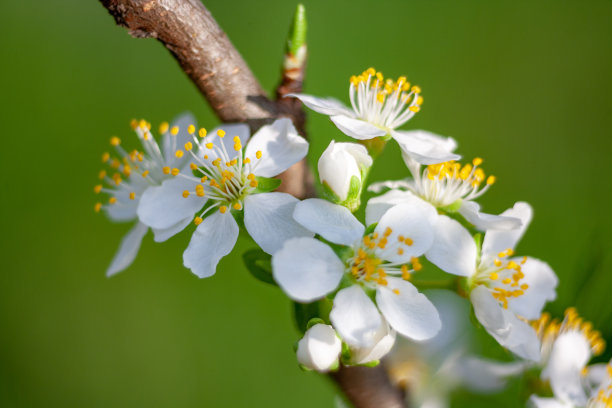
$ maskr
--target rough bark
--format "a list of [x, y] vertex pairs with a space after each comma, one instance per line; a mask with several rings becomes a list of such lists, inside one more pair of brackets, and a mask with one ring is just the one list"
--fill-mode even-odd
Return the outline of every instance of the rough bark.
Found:
[[[117, 24], [126, 28], [134, 38], [155, 38], [167, 48], [209, 103], [222, 122], [247, 122], [253, 131], [262, 125], [280, 117], [290, 117], [300, 133], [305, 136], [305, 117], [300, 101], [282, 97], [288, 93], [302, 91], [305, 68], [305, 60], [301, 66], [283, 70], [280, 84], [276, 91], [277, 101], [269, 99], [243, 59], [208, 11], [199, 0], [99, 0], [114, 18]], [[375, 368], [357, 367], [342, 367], [331, 376], [356, 408], [394, 408], [405, 407], [402, 392], [391, 384], [385, 370], [380, 366]], [[304, 160], [293, 166], [280, 176], [283, 190], [299, 198], [314, 196], [312, 175]]]

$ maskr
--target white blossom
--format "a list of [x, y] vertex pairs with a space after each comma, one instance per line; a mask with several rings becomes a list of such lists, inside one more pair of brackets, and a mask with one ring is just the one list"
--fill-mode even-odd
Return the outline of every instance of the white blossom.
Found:
[[[384, 214], [373, 232], [364, 236], [365, 228], [346, 208], [320, 199], [311, 199], [300, 202], [296, 207], [294, 217], [302, 225], [329, 241], [347, 247], [348, 254], [341, 259], [327, 244], [312, 238], [296, 238], [287, 241], [281, 249], [273, 255], [272, 262], [274, 278], [291, 299], [301, 302], [310, 302], [321, 298], [335, 290], [344, 276], [354, 283], [339, 290], [334, 299], [330, 320], [344, 341], [351, 346], [372, 347], [383, 323], [382, 314], [391, 327], [402, 335], [418, 340], [430, 338], [440, 329], [439, 317], [431, 302], [408, 281], [414, 269], [420, 269], [418, 257], [430, 248], [433, 239], [430, 221], [432, 215], [422, 211], [421, 207], [406, 204], [391, 208]], [[375, 291], [376, 305], [365, 292]]]
[[368, 189], [372, 191], [379, 192], [386, 187], [393, 189], [374, 200], [382, 205], [387, 202], [391, 202], [387, 205], [399, 202], [403, 196], [414, 194], [438, 209], [448, 212], [457, 212], [479, 230], [496, 229], [514, 229], [520, 227], [520, 220], [514, 217], [493, 215], [480, 212], [480, 206], [474, 200], [483, 195], [496, 180], [495, 176], [486, 176], [481, 166], [483, 160], [477, 157], [470, 163], [463, 165], [455, 161], [451, 161], [429, 165], [424, 167], [407, 155], [403, 154], [404, 160], [412, 175], [412, 179], [382, 182], [373, 184]]
[[352, 76], [350, 80], [349, 93], [352, 109], [348, 108], [338, 101], [332, 98], [321, 98], [304, 94], [291, 94], [287, 95], [300, 99], [307, 107], [323, 114], [329, 115], [332, 122], [345, 134], [359, 140], [366, 140], [378, 137], [389, 135], [396, 140], [404, 151], [420, 163], [430, 164], [459, 159], [460, 157], [452, 152], [457, 145], [452, 138], [442, 138], [423, 131], [416, 131], [408, 132], [396, 130], [420, 111], [423, 100], [420, 87], [411, 85], [403, 76], [394, 81], [390, 79], [385, 79], [381, 73], [370, 67], [360, 75]]
[[555, 274], [548, 264], [537, 259], [525, 257], [519, 258], [513, 256], [515, 247], [522, 236], [532, 217], [532, 208], [526, 203], [520, 201], [501, 215], [521, 219], [521, 227], [513, 230], [488, 230], [485, 234], [480, 252], [472, 236], [460, 223], [446, 216], [440, 216], [435, 225], [434, 242], [430, 250], [425, 253], [427, 259], [444, 271], [455, 275], [467, 277], [470, 294], [476, 317], [489, 333], [503, 346], [523, 358], [538, 361], [540, 356], [540, 344], [534, 330], [520, 318], [533, 319], [539, 317], [546, 302], [555, 299], [558, 280]]
[[176, 157], [188, 156], [187, 164], [181, 169], [170, 169], [175, 177], [145, 192], [137, 212], [142, 223], [155, 228], [167, 228], [185, 219], [193, 219], [197, 227], [183, 256], [184, 265], [200, 278], [212, 276], [220, 259], [231, 251], [238, 237], [239, 227], [233, 215], [240, 216], [243, 210], [244, 226], [251, 236], [265, 252], [274, 253], [288, 238], [313, 235], [294, 220], [292, 216], [297, 199], [287, 193], [260, 191], [262, 179], [276, 176], [304, 157], [308, 149], [308, 144], [297, 132], [289, 119], [278, 119], [273, 124], [262, 127], [251, 139], [243, 151], [243, 144], [250, 138], [247, 125], [226, 125], [210, 134], [203, 130], [195, 135], [175, 152]]
[[606, 403], [612, 405], [612, 366], [599, 365], [588, 367], [587, 365], [591, 358], [602, 353], [605, 345], [600, 333], [594, 330], [592, 324], [581, 319], [573, 307], [566, 310], [564, 319], [560, 321], [553, 319], [546, 313], [531, 323], [541, 341], [541, 358], [538, 365], [543, 368], [541, 375], [542, 380], [549, 382], [553, 393], [553, 398], [542, 398], [534, 395], [530, 399], [531, 405], [539, 408], [554, 407], [606, 407]]
[[[195, 120], [191, 114], [184, 114], [174, 120], [172, 124], [162, 123], [159, 130], [162, 135], [161, 147], [156, 141], [151, 131], [151, 125], [144, 120], [132, 121], [132, 126], [143, 150], [125, 150], [119, 137], [112, 137], [110, 142], [116, 152], [116, 156], [104, 152], [102, 160], [111, 170], [101, 170], [99, 177], [102, 183], [94, 187], [94, 192], [108, 194], [110, 198], [106, 204], [98, 202], [95, 207], [96, 211], [104, 210], [109, 218], [115, 221], [124, 222], [137, 220], [137, 209], [142, 196], [151, 188], [159, 185], [172, 176], [164, 172], [164, 168], [183, 167], [185, 160], [174, 155], [174, 146], [181, 145], [190, 138], [189, 131], [195, 131]], [[136, 257], [142, 241], [149, 228], [138, 220], [122, 240], [118, 250], [106, 272], [109, 277], [128, 267]], [[191, 220], [185, 219], [163, 228], [153, 228], [155, 242], [162, 242], [174, 233], [175, 229], [181, 229]]]

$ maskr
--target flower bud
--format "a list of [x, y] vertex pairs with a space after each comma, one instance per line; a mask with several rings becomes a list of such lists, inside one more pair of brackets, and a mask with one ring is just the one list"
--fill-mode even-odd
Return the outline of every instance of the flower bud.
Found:
[[372, 163], [372, 158], [368, 155], [367, 150], [364, 146], [353, 143], [335, 143], [333, 140], [320, 157], [318, 164], [319, 177], [332, 201], [347, 207], [352, 211], [356, 210], [359, 205], [359, 201], [363, 183], [368, 170]]
[[387, 354], [391, 350], [394, 345], [396, 337], [396, 332], [390, 328], [386, 322], [383, 322], [374, 337], [374, 344], [370, 347], [362, 348], [364, 347], [351, 347], [351, 364], [367, 364], [379, 360]]
[[307, 330], [303, 338], [298, 342], [297, 357], [299, 363], [309, 369], [325, 372], [338, 366], [338, 358], [341, 351], [341, 341], [337, 336], [335, 331], [330, 325], [320, 324], [316, 324]]

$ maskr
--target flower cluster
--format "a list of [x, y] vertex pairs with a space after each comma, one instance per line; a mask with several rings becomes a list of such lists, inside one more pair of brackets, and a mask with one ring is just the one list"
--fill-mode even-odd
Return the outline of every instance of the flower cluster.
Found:
[[[196, 227], [183, 256], [184, 265], [200, 278], [212, 276], [220, 259], [232, 251], [241, 229], [251, 236], [262, 252], [255, 276], [279, 286], [300, 310], [303, 338], [297, 343], [296, 354], [302, 368], [324, 372], [337, 369], [341, 365], [373, 365], [390, 352], [399, 337], [412, 345], [410, 353], [392, 352], [392, 375], [399, 383], [406, 375], [403, 362], [407, 354], [439, 369], [440, 379], [480, 390], [501, 389], [507, 377], [529, 370], [541, 370], [541, 381], [549, 383], [555, 398], [530, 397], [534, 406], [609, 406], [612, 368], [585, 368], [591, 356], [604, 349], [601, 337], [571, 309], [561, 323], [542, 313], [546, 303], [556, 298], [557, 275], [544, 260], [516, 254], [516, 247], [533, 218], [533, 210], [527, 202], [518, 201], [501, 214], [486, 214], [476, 201], [496, 183], [495, 175], [486, 175], [481, 157], [462, 164], [455, 140], [425, 131], [397, 130], [421, 110], [423, 99], [421, 89], [401, 77], [393, 81], [371, 68], [349, 79], [350, 109], [334, 99], [295, 94], [308, 108], [329, 116], [336, 128], [359, 143], [332, 141], [317, 161], [322, 198], [297, 199], [288, 194], [274, 191], [281, 182], [273, 178], [306, 156], [308, 144], [297, 132], [289, 119], [280, 119], [259, 129], [251, 138], [246, 124], [227, 124], [213, 130], [198, 129], [189, 114], [160, 127], [161, 145], [157, 143], [146, 120], [132, 122], [143, 150], [125, 150], [117, 137], [110, 139], [118, 158], [105, 154], [102, 161], [113, 170], [99, 174], [104, 183], [94, 190], [111, 196], [106, 204], [95, 204], [116, 221], [135, 221], [109, 268], [109, 275], [126, 268], [133, 260], [149, 227], [153, 230], [155, 241], [162, 242], [194, 223]], [[452, 340], [458, 307], [449, 307], [445, 297], [426, 291], [434, 286], [464, 297], [481, 327], [516, 357], [514, 362], [495, 362], [473, 356]], [[368, 173], [381, 147], [392, 138], [397, 142], [410, 177], [367, 185]], [[366, 202], [363, 220], [355, 216], [365, 189], [376, 194]], [[425, 401], [433, 391], [425, 386], [419, 397]], [[450, 304], [463, 301], [455, 295]]]

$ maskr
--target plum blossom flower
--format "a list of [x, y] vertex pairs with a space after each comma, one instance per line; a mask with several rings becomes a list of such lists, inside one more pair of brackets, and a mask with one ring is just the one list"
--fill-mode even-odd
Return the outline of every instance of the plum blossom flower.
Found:
[[612, 365], [604, 369], [599, 365], [587, 368], [587, 364], [592, 357], [601, 354], [604, 350], [605, 344], [599, 332], [593, 330], [593, 325], [579, 317], [574, 308], [570, 308], [566, 310], [564, 319], [560, 322], [555, 319], [551, 320], [549, 314], [545, 313], [538, 319], [531, 323], [541, 341], [541, 358], [539, 365], [544, 368], [541, 375], [542, 380], [548, 381], [553, 392], [554, 398], [542, 398], [534, 395], [530, 399], [531, 405], [539, 408], [554, 407], [604, 407], [612, 402], [612, 388], [607, 386], [612, 383]]
[[[121, 144], [121, 140], [115, 136], [109, 140], [118, 157], [114, 157], [109, 153], [103, 153], [102, 162], [109, 167], [111, 171], [103, 170], [98, 174], [102, 183], [95, 186], [94, 190], [97, 194], [104, 193], [110, 196], [107, 203], [98, 202], [95, 206], [96, 211], [104, 210], [111, 220], [121, 222], [137, 220], [137, 208], [144, 193], [150, 188], [161, 185], [163, 181], [171, 177], [162, 170], [166, 168], [183, 167], [185, 160], [174, 155], [175, 146], [183, 144], [189, 137], [189, 131], [195, 131], [193, 115], [187, 113], [180, 116], [172, 124], [162, 123], [159, 130], [162, 135], [161, 147], [156, 141], [151, 132], [151, 124], [143, 120], [133, 120], [131, 124], [142, 146], [142, 151], [136, 150], [126, 151]], [[138, 221], [123, 238], [119, 248], [106, 272], [108, 277], [125, 269], [133, 262], [140, 248], [141, 242], [148, 230], [147, 226]], [[155, 242], [162, 242], [176, 229], [184, 227], [189, 221], [160, 228], [153, 228]]]
[[519, 356], [528, 360], [538, 361], [540, 357], [540, 344], [535, 332], [527, 323], [520, 318], [533, 319], [539, 317], [546, 302], [555, 299], [558, 280], [555, 274], [548, 264], [535, 258], [524, 257], [520, 258], [514, 257], [514, 248], [522, 236], [532, 217], [532, 209], [527, 203], [519, 202], [501, 215], [521, 219], [521, 227], [513, 230], [488, 230], [485, 234], [480, 252], [472, 236], [460, 223], [446, 216], [439, 216], [435, 226], [434, 243], [426, 253], [427, 259], [444, 271], [456, 275], [466, 277], [476, 317], [485, 328], [500, 344]]
[[224, 125], [216, 132], [209, 134], [204, 130], [195, 135], [174, 153], [176, 157], [189, 157], [183, 169], [165, 169], [175, 176], [156, 187], [148, 189], [142, 196], [138, 212], [141, 222], [153, 228], [168, 228], [179, 223], [185, 228], [184, 220], [193, 220], [197, 227], [183, 256], [184, 265], [200, 278], [208, 277], [214, 274], [219, 260], [231, 251], [238, 237], [239, 227], [233, 215], [243, 217], [245, 229], [264, 251], [272, 253], [279, 249], [284, 241], [292, 237], [309, 236], [313, 235], [296, 222], [292, 216], [297, 199], [287, 193], [267, 192], [273, 188], [262, 188], [261, 183], [270, 183], [270, 178], [279, 174], [304, 157], [308, 149], [308, 144], [297, 132], [289, 119], [280, 119], [269, 125], [262, 127], [250, 140], [243, 150], [243, 145], [249, 138], [248, 125]]
[[307, 330], [303, 337], [298, 343], [297, 354], [297, 358], [300, 364], [309, 369], [324, 372], [328, 371], [337, 367], [339, 363], [339, 356], [342, 348], [342, 344], [335, 331], [330, 325], [320, 324], [315, 324]]
[[522, 361], [505, 362], [486, 359], [472, 354], [469, 349], [473, 332], [469, 319], [469, 311], [467, 302], [456, 294], [446, 290], [428, 290], [427, 295], [438, 311], [442, 322], [442, 328], [436, 336], [426, 341], [417, 343], [406, 340], [400, 341], [385, 360], [392, 381], [401, 387], [409, 385], [410, 392], [406, 394], [411, 400], [411, 405], [430, 408], [443, 408], [450, 407], [450, 394], [458, 388], [465, 388], [477, 393], [484, 394], [497, 392], [504, 388], [509, 378], [522, 373], [528, 365]]
[[322, 154], [318, 162], [319, 177], [321, 182], [329, 192], [330, 191], [339, 204], [344, 204], [351, 209], [356, 209], [359, 205], [362, 186], [367, 172], [372, 164], [372, 158], [368, 155], [367, 150], [364, 146], [353, 143], [337, 143], [333, 140]]
[[[407, 337], [417, 340], [429, 339], [441, 328], [437, 311], [430, 301], [409, 282], [411, 272], [421, 268], [418, 257], [430, 248], [433, 239], [430, 220], [431, 216], [418, 205], [403, 204], [389, 209], [372, 232], [365, 235], [365, 228], [351, 213], [347, 208], [319, 199], [309, 199], [296, 204], [294, 218], [305, 227], [331, 242], [345, 247], [346, 255], [339, 258], [329, 245], [313, 238], [296, 238], [286, 241], [284, 246], [272, 256], [273, 276], [289, 297], [298, 302], [311, 302], [335, 291], [343, 279], [349, 283], [338, 291], [334, 299], [330, 317], [333, 326], [348, 345], [358, 347], [370, 347], [377, 344], [381, 326], [385, 319], [392, 329]], [[375, 293], [376, 304], [366, 293]]]
[[420, 111], [423, 100], [420, 87], [411, 85], [403, 76], [394, 81], [390, 79], [385, 79], [381, 73], [370, 67], [360, 75], [352, 76], [350, 80], [349, 93], [352, 109], [348, 108], [338, 101], [332, 98], [321, 98], [304, 94], [291, 94], [287, 95], [300, 99], [307, 107], [321, 114], [329, 115], [332, 122], [345, 134], [359, 140], [365, 140], [388, 135], [394, 138], [405, 152], [419, 162], [425, 164], [430, 164], [459, 159], [452, 151], [457, 145], [452, 138], [444, 138], [422, 131], [405, 132], [396, 129], [404, 124]]
[[463, 165], [454, 161], [432, 164], [424, 167], [404, 153], [404, 160], [412, 175], [412, 179], [375, 183], [370, 186], [369, 190], [379, 192], [386, 187], [393, 189], [373, 200], [376, 203], [390, 205], [401, 202], [402, 198], [413, 194], [421, 198], [436, 208], [448, 212], [457, 212], [479, 230], [496, 229], [513, 229], [520, 227], [520, 220], [514, 217], [510, 217], [481, 213], [479, 205], [474, 200], [483, 195], [497, 179], [492, 175], [487, 176], [480, 166], [483, 160], [477, 157], [471, 163]]

